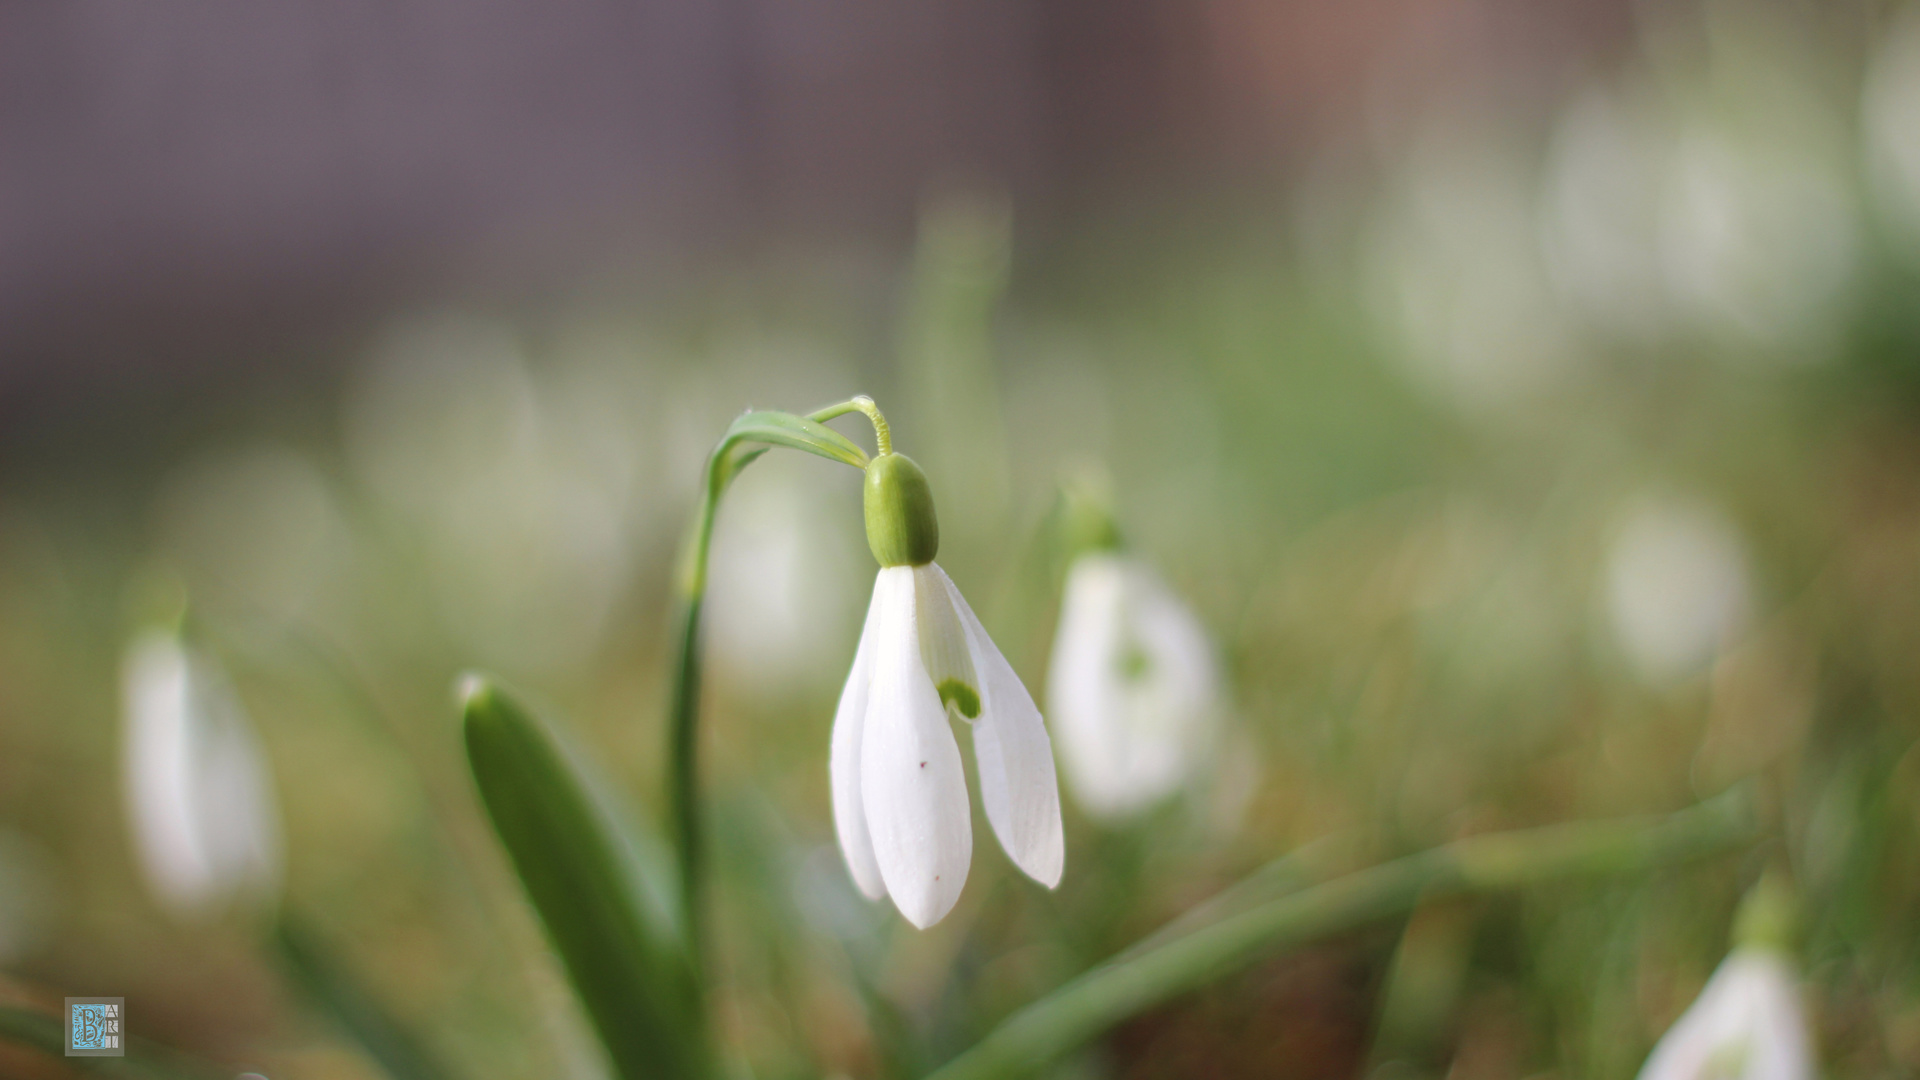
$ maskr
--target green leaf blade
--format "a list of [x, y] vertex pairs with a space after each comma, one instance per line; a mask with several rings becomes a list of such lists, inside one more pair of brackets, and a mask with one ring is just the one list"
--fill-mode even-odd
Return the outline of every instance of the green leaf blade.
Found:
[[868, 457], [862, 449], [837, 431], [811, 419], [782, 411], [763, 410], [744, 413], [732, 423], [722, 441], [723, 448], [744, 443], [760, 443], [800, 450], [862, 469], [868, 464]]
[[463, 693], [463, 727], [470, 768], [491, 821], [619, 1076], [631, 1080], [643, 1077], [702, 1078], [711, 1075], [698, 987], [675, 922], [641, 889], [628, 845], [589, 781], [567, 757], [554, 734], [495, 685], [475, 679]]

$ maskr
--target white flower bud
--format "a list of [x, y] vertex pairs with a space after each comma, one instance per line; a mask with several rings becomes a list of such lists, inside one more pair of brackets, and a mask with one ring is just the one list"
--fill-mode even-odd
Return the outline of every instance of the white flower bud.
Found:
[[1048, 688], [1049, 710], [1061, 738], [1063, 763], [1077, 800], [1094, 817], [1115, 821], [1137, 813], [1177, 791], [1211, 760], [1220, 718], [1219, 672], [1212, 647], [1196, 617], [1145, 563], [1109, 550], [1093, 550], [1078, 557], [1069, 569], [1052, 657]]
[[280, 862], [280, 825], [269, 771], [238, 701], [215, 664], [185, 647], [174, 634], [156, 631], [138, 638], [128, 650], [123, 669], [125, 784], [136, 851], [153, 894], [173, 913], [184, 918], [208, 914], [238, 894], [270, 897], [278, 886]]

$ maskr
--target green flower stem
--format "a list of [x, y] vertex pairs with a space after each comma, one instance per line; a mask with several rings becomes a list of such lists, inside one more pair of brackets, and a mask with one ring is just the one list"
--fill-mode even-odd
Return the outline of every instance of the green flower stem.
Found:
[[1661, 819], [1587, 822], [1474, 837], [1389, 862], [1293, 893], [1097, 967], [1013, 1015], [980, 1042], [935, 1072], [930, 1080], [997, 1080], [1038, 1068], [1125, 1019], [1298, 944], [1411, 910], [1426, 899], [1509, 889], [1573, 877], [1634, 873], [1722, 852], [1751, 841], [1756, 833], [1749, 795], [1742, 789]]
[[678, 856], [680, 898], [688, 951], [697, 972], [702, 971], [704, 842], [698, 779], [698, 699], [702, 666], [699, 636], [713, 529], [720, 499], [735, 475], [773, 445], [799, 449], [864, 469], [869, 457], [824, 422], [857, 411], [867, 415], [875, 428], [877, 445], [882, 453], [890, 451], [890, 432], [871, 398], [859, 396], [804, 417], [774, 412], [748, 412], [735, 421], [709, 457], [693, 528], [684, 546], [678, 581], [677, 639], [669, 709], [668, 786], [672, 833]]
[[890, 427], [873, 399], [865, 395], [859, 395], [847, 401], [810, 414], [809, 419], [820, 423], [855, 412], [860, 412], [868, 418], [874, 428], [876, 440], [876, 456], [883, 456], [892, 453]]

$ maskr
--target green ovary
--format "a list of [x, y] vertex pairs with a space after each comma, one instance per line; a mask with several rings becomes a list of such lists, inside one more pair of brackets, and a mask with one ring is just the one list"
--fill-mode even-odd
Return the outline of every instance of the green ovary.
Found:
[[975, 689], [958, 679], [949, 678], [940, 682], [936, 688], [943, 705], [955, 706], [963, 717], [971, 720], [978, 717], [980, 712], [980, 699]]

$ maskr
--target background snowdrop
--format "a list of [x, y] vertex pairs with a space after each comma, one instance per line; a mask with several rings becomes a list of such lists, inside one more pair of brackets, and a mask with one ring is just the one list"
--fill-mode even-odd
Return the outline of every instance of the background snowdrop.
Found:
[[1900, 230], [1897, 245], [1910, 260], [1920, 260], [1920, 10], [1909, 5], [1900, 9], [1889, 32], [1879, 45], [1866, 75], [1862, 112], [1867, 174], [1880, 211]]
[[1730, 954], [1706, 985], [1700, 996], [1658, 1044], [1640, 1074], [1640, 1080], [1813, 1080], [1809, 1040], [1796, 980], [1785, 956], [1771, 950], [1742, 948]]
[[1604, 581], [1606, 610], [1617, 642], [1642, 677], [1656, 683], [1679, 678], [1698, 670], [1730, 642], [1749, 616], [1752, 597], [1744, 543], [1736, 527], [1713, 506], [1673, 496], [1644, 499], [1625, 516], [1608, 553]]
[[1735, 930], [1736, 945], [1689, 1008], [1659, 1041], [1639, 1074], [1640, 1080], [1812, 1080], [1815, 1076], [1809, 1027], [1787, 944], [1790, 900], [1783, 884], [1770, 878], [1756, 887], [1744, 903]]
[[389, 525], [425, 556], [410, 572], [423, 578], [446, 629], [494, 664], [544, 670], [582, 662], [603, 635], [626, 588], [635, 551], [645, 542], [642, 464], [652, 450], [638, 439], [647, 429], [645, 388], [625, 370], [601, 360], [591, 344], [572, 343], [560, 360], [535, 372], [513, 332], [485, 320], [445, 316], [393, 326], [378, 340], [353, 387], [344, 420], [349, 461]]
[[174, 633], [156, 630], [143, 634], [129, 647], [123, 667], [123, 745], [126, 794], [137, 855], [154, 895], [177, 916], [203, 916], [236, 897], [270, 898], [279, 883], [281, 854], [280, 823], [270, 772], [238, 701], [214, 662], [190, 649]]
[[1093, 816], [1113, 821], [1133, 815], [1178, 791], [1212, 762], [1219, 722], [1220, 700], [1219, 677], [1211, 643], [1193, 613], [1146, 562], [1108, 549], [1082, 553], [1069, 567], [1049, 672], [1048, 709], [1059, 735], [1068, 781], [1077, 801]]
[[1367, 296], [1388, 336], [1383, 341], [1406, 364], [1411, 380], [1439, 398], [1478, 417], [1507, 410], [1560, 389], [1579, 375], [1582, 357], [1552, 295], [1535, 234], [1532, 208], [1533, 168], [1501, 126], [1481, 117], [1449, 117], [1432, 120], [1406, 145], [1387, 197], [1361, 251]]

